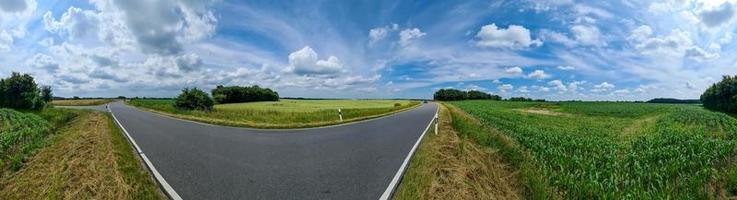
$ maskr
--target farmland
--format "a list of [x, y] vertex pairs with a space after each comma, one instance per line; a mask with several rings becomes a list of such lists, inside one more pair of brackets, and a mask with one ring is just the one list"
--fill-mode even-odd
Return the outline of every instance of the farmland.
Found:
[[556, 103], [489, 101], [460, 101], [449, 103], [450, 107], [458, 108], [474, 117], [486, 128], [486, 132], [460, 132], [461, 137], [472, 139], [480, 145], [499, 149], [499, 137], [489, 137], [495, 133], [500, 133], [516, 142], [523, 153], [514, 153], [502, 148], [507, 161], [521, 169], [520, 178], [526, 184], [525, 195], [531, 197], [558, 196], [571, 199], [601, 198], [618, 199], [624, 198], [647, 199], [677, 198], [700, 199], [735, 195], [737, 184], [737, 169], [734, 162], [737, 143], [737, 119], [725, 114], [708, 111], [697, 105], [679, 105], [634, 103], [566, 102]]
[[[295, 128], [312, 127], [336, 124], [377, 117], [403, 110], [419, 105], [419, 102], [406, 100], [282, 100], [274, 102], [263, 102], [222, 104], [216, 105], [213, 111], [181, 110], [174, 108], [172, 100], [133, 100], [128, 104], [163, 114], [180, 118], [208, 123], [232, 126], [264, 128]], [[342, 111], [344, 122], [340, 121], [338, 115], [338, 107]]]
[[54, 100], [50, 103], [55, 106], [89, 106], [100, 105], [108, 103], [113, 101], [110, 99], [81, 99], [79, 100]]

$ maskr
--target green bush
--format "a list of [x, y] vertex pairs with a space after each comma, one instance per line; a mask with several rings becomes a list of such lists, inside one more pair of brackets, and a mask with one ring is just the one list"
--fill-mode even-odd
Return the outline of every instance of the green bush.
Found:
[[723, 80], [718, 83], [714, 84], [705, 91], [701, 96], [701, 100], [705, 108], [718, 111], [730, 113], [737, 113], [737, 76], [730, 76], [728, 75], [723, 77]]
[[208, 95], [208, 94], [201, 90], [196, 88], [189, 89], [188, 88], [183, 89], [181, 94], [176, 97], [174, 104], [175, 108], [185, 110], [197, 110], [212, 111], [214, 103], [212, 99]]
[[15, 72], [13, 72], [10, 78], [0, 79], [0, 107], [18, 109], [42, 109], [46, 104], [46, 97], [42, 96], [41, 92], [47, 92], [51, 94], [51, 88], [45, 88], [39, 89], [32, 76], [28, 74], [22, 74]]

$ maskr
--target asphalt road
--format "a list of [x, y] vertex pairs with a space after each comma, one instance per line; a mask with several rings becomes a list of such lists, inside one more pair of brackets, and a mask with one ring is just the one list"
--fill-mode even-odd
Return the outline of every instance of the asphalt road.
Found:
[[415, 143], [419, 138], [436, 112], [437, 106], [430, 102], [412, 110], [373, 120], [332, 127], [295, 130], [263, 130], [226, 127], [196, 123], [174, 119], [139, 110], [119, 102], [110, 103], [111, 110], [137, 143], [163, 177], [183, 199], [378, 199], [385, 190]]

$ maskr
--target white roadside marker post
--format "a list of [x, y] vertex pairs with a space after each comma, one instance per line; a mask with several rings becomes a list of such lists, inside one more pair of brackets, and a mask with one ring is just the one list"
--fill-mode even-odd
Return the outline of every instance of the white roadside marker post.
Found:
[[338, 112], [340, 121], [341, 123], [343, 121], [342, 112], [340, 108], [338, 108]]
[[435, 123], [435, 135], [439, 134], [438, 133], [438, 132], [439, 116], [437, 112], [436, 113], [434, 117]]

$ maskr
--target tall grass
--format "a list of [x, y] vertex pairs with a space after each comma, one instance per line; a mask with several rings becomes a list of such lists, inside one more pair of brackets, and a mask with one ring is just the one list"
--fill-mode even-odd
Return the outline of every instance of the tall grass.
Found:
[[[528, 162], [534, 163], [542, 170], [540, 174], [563, 198], [582, 199], [600, 198], [613, 199], [631, 198], [638, 199], [656, 199], [681, 198], [692, 199], [717, 198], [731, 188], [735, 188], [734, 167], [737, 128], [737, 120], [724, 114], [707, 111], [700, 107], [688, 105], [639, 104], [625, 103], [525, 103], [482, 101], [465, 101], [452, 103], [480, 120], [483, 124], [512, 138], [532, 155]], [[520, 112], [518, 108], [543, 108], [563, 114], [553, 116]], [[636, 129], [640, 134], [622, 140], [621, 135], [631, 130]], [[491, 144], [484, 138], [478, 138], [481, 144]], [[643, 120], [655, 117], [651, 122]], [[646, 126], [641, 123], [653, 123]]]

